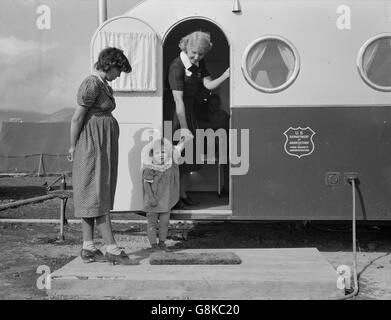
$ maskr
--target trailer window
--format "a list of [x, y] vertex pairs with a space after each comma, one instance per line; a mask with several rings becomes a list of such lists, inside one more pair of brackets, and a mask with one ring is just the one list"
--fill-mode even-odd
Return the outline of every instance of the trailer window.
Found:
[[267, 36], [258, 39], [249, 45], [243, 55], [242, 62], [242, 69], [244, 76], [251, 86], [263, 92], [271, 93], [278, 92], [287, 88], [294, 81], [298, 74], [299, 70], [299, 57], [297, 51], [289, 41], [278, 36]]
[[358, 57], [358, 62], [357, 62], [360, 75], [365, 82], [374, 89], [381, 91], [391, 91], [391, 33], [387, 34], [381, 34], [368, 40], [361, 48]]

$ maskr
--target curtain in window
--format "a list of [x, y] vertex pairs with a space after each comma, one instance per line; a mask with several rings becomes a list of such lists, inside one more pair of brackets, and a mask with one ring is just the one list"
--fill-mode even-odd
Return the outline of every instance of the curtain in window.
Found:
[[366, 49], [366, 50], [364, 54], [363, 61], [363, 69], [366, 74], [368, 73], [369, 69], [371, 66], [377, 51], [380, 43], [376, 42], [372, 44]]
[[101, 50], [107, 47], [115, 47], [123, 50], [129, 61], [132, 68], [132, 72], [128, 74], [122, 72], [120, 77], [113, 81], [111, 84], [114, 91], [157, 91], [157, 37], [155, 33], [125, 33], [104, 31], [99, 33], [101, 46]]
[[258, 43], [257, 46], [250, 51], [247, 57], [247, 69], [249, 73], [252, 80], [257, 82], [256, 80], [261, 69], [260, 62], [265, 52], [267, 46], [267, 42], [265, 40], [264, 42]]
[[292, 74], [294, 70], [295, 64], [295, 58], [292, 52], [287, 46], [282, 43], [277, 42], [277, 46], [283, 60], [285, 64], [289, 71], [287, 75], [286, 81], [288, 79], [289, 79]]

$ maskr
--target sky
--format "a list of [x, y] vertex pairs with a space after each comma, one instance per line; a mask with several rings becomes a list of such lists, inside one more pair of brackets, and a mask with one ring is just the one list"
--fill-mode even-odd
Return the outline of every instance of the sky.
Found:
[[[97, 9], [99, 0], [0, 0], [0, 110], [19, 110], [52, 113], [63, 108], [74, 108], [76, 104], [76, 94], [78, 87], [82, 81], [90, 72], [89, 47], [91, 38], [98, 25]], [[107, 0], [108, 18], [122, 14], [141, 1], [137, 0]]]

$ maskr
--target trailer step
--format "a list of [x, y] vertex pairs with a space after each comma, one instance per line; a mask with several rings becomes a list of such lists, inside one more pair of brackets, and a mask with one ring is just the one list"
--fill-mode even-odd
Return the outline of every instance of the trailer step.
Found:
[[205, 220], [203, 219], [212, 220], [228, 220], [232, 218], [232, 210], [226, 209], [215, 209], [217, 210], [209, 209], [200, 209], [198, 210], [172, 210], [171, 213], [171, 219], [184, 220], [188, 219], [197, 220]]

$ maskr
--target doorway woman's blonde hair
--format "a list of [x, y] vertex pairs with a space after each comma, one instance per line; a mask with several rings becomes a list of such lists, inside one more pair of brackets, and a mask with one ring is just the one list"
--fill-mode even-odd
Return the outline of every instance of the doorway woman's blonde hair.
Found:
[[213, 45], [211, 41], [210, 34], [205, 32], [200, 31], [196, 31], [196, 32], [191, 33], [186, 36], [182, 38], [179, 44], [179, 48], [183, 51], [186, 52], [187, 48], [192, 47], [198, 49], [199, 49], [205, 54], [209, 52], [212, 48]]

